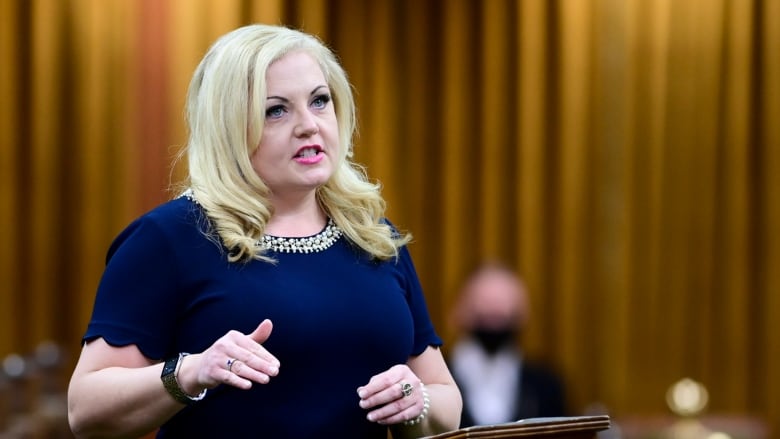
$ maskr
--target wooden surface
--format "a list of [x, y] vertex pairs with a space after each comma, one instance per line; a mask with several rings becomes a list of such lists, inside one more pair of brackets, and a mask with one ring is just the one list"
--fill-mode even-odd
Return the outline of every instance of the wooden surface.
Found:
[[580, 417], [536, 418], [527, 419], [515, 422], [483, 426], [468, 427], [428, 437], [423, 439], [451, 439], [474, 438], [526, 438], [539, 437], [565, 439], [582, 439], [594, 437], [598, 431], [607, 430], [610, 426], [609, 416], [582, 416]]

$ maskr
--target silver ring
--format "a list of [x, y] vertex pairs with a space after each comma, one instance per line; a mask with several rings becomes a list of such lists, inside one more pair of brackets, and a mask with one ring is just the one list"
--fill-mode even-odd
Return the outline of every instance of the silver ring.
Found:
[[237, 360], [233, 358], [229, 358], [226, 363], [227, 367], [227, 370], [232, 373], [231, 369], [233, 365], [236, 361]]
[[413, 386], [407, 382], [403, 381], [399, 383], [401, 386], [402, 393], [404, 397], [407, 397], [411, 395], [413, 390]]

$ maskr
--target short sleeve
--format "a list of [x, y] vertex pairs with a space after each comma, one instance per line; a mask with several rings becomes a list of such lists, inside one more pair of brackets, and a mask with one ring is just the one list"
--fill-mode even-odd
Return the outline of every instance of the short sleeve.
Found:
[[419, 355], [429, 346], [434, 346], [439, 347], [444, 343], [436, 332], [432, 323], [423, 290], [420, 282], [411, 256], [406, 245], [399, 250], [399, 254], [397, 262], [399, 270], [403, 273], [405, 280], [405, 286], [407, 293], [407, 298], [414, 323], [414, 342], [412, 351], [412, 355]]
[[170, 239], [149, 215], [137, 219], [116, 237], [108, 251], [105, 269], [98, 287], [91, 320], [84, 336], [84, 341], [102, 337], [110, 344], [116, 346], [136, 345], [149, 358], [158, 359], [165, 355], [176, 324], [177, 314], [177, 269]]

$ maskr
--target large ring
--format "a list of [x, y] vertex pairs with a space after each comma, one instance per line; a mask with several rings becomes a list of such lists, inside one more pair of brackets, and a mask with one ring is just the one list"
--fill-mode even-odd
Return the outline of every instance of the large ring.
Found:
[[229, 358], [226, 363], [227, 367], [227, 370], [232, 373], [231, 369], [233, 365], [236, 361], [237, 360], [233, 358]]
[[413, 390], [413, 386], [407, 382], [403, 381], [399, 383], [401, 385], [401, 389], [404, 397], [407, 397], [411, 395]]

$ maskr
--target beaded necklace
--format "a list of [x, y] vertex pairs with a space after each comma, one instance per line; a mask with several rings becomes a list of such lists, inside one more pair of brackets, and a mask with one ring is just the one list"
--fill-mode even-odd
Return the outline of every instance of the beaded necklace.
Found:
[[[328, 218], [327, 226], [320, 232], [315, 235], [304, 237], [280, 237], [264, 234], [256, 244], [264, 249], [279, 253], [309, 253], [320, 252], [330, 248], [333, 244], [339, 240], [343, 233], [339, 227], [333, 222], [332, 218]], [[200, 205], [194, 195], [192, 189], [187, 189], [178, 197], [184, 197], [196, 204]]]

